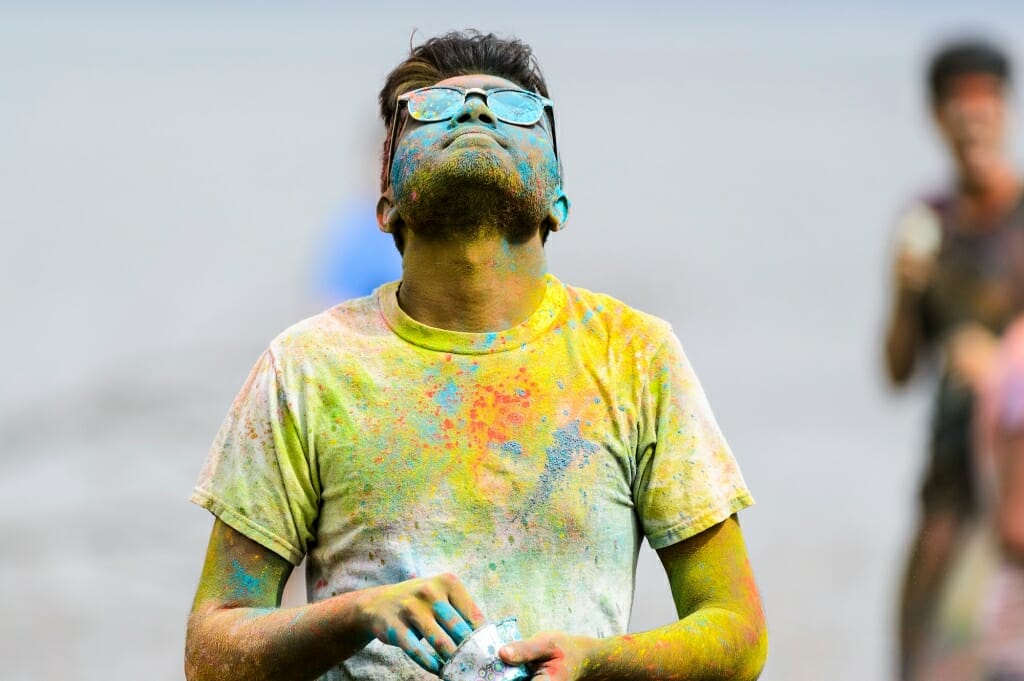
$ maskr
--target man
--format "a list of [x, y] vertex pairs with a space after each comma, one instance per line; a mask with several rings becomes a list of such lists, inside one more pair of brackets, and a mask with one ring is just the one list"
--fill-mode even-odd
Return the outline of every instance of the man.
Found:
[[976, 512], [970, 453], [973, 401], [988, 372], [995, 341], [1013, 317], [1024, 310], [1024, 215], [1020, 178], [1012, 166], [1005, 132], [1010, 68], [1007, 58], [993, 46], [974, 41], [952, 44], [939, 51], [929, 66], [929, 87], [934, 118], [957, 171], [952, 189], [915, 204], [902, 220], [899, 230], [891, 311], [886, 340], [887, 369], [895, 385], [907, 383], [920, 359], [937, 349], [943, 366], [934, 404], [930, 438], [930, 460], [922, 488], [922, 514], [905, 575], [901, 605], [901, 679], [913, 678], [921, 648], [927, 636], [935, 602], [963, 528]]
[[[403, 279], [294, 326], [276, 339], [249, 376], [215, 443], [192, 499], [217, 515], [188, 630], [185, 666], [190, 679], [417, 679], [437, 672], [469, 632], [489, 619], [517, 615], [526, 639], [501, 649], [502, 660], [552, 679], [613, 678], [756, 679], [767, 649], [763, 615], [735, 513], [753, 501], [668, 324], [608, 298], [563, 284], [546, 272], [543, 240], [563, 226], [568, 213], [546, 85], [529, 48], [518, 41], [470, 32], [446, 34], [418, 46], [390, 75], [379, 98], [388, 135], [377, 219], [403, 253]], [[651, 632], [626, 636], [637, 551], [642, 535], [660, 551], [681, 620]], [[308, 553], [308, 606], [281, 610], [280, 591], [290, 571]]]

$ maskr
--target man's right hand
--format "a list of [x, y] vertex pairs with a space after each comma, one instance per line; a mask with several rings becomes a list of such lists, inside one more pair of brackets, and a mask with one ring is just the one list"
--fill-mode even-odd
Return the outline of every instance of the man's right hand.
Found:
[[185, 676], [191, 681], [231, 681], [235, 679], [271, 678], [286, 681], [311, 681], [360, 651], [374, 638], [399, 647], [425, 669], [436, 673], [455, 650], [455, 646], [486, 620], [456, 576], [444, 575], [347, 592], [298, 607], [281, 609], [281, 593], [293, 566], [289, 561], [218, 519], [214, 524], [186, 636]]
[[413, 660], [429, 672], [437, 673], [454, 652], [457, 645], [487, 621], [459, 579], [450, 573], [433, 577], [414, 579], [396, 584], [370, 588], [360, 592], [356, 599], [357, 617], [371, 634], [384, 643], [399, 647]]

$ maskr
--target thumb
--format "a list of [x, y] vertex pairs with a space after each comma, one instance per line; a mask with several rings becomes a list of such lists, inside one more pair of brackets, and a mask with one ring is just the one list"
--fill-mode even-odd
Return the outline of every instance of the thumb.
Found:
[[553, 642], [549, 636], [540, 634], [528, 639], [507, 644], [499, 650], [499, 656], [505, 663], [516, 665], [527, 664], [549, 659], [554, 654]]

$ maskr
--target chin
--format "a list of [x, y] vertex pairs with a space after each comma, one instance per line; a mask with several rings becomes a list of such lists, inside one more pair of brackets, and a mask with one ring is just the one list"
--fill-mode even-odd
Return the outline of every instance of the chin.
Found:
[[967, 181], [982, 180], [987, 177], [998, 163], [999, 157], [993, 154], [984, 152], [973, 152], [962, 155], [961, 163], [962, 174]]
[[498, 233], [511, 241], [527, 240], [537, 230], [546, 213], [546, 202], [532, 189], [528, 179], [512, 168], [497, 154], [488, 149], [460, 149], [457, 153], [447, 154], [435, 164], [425, 165], [397, 179], [394, 186], [397, 207], [405, 224], [418, 235], [442, 239], [464, 239], [482, 236], [489, 231]]

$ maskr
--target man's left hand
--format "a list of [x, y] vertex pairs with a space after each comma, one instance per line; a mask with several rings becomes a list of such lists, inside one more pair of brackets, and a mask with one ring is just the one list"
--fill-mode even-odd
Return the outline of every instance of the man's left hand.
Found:
[[527, 665], [533, 674], [533, 678], [543, 678], [555, 681], [575, 681], [582, 678], [588, 666], [592, 661], [591, 656], [599, 643], [597, 639], [570, 635], [560, 632], [544, 632], [522, 641], [513, 642], [501, 648], [499, 655], [504, 662], [514, 665]]

